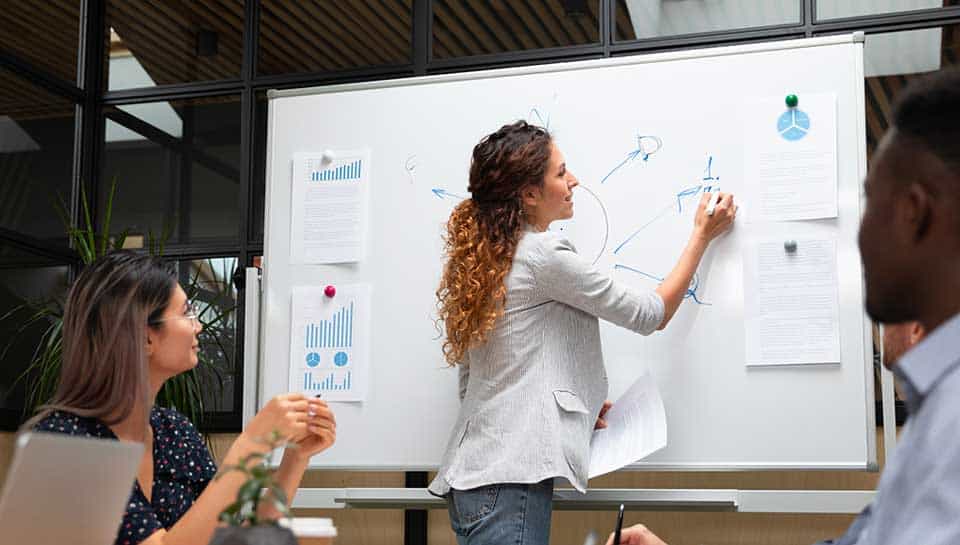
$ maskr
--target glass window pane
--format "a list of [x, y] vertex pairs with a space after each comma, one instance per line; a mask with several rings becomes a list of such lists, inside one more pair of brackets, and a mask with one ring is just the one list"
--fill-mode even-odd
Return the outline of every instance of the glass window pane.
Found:
[[66, 203], [70, 200], [75, 122], [75, 105], [71, 100], [53, 94], [8, 71], [0, 69], [0, 113], [0, 227], [13, 230], [36, 238], [65, 245], [64, 227], [57, 212], [57, 204], [61, 195]]
[[78, 57], [80, 0], [58, 0], [37, 2], [36, 0], [6, 0], [0, 10], [0, 49], [10, 52], [31, 64], [71, 83], [76, 83]]
[[171, 2], [164, 0], [111, 0], [107, 3], [106, 24], [110, 39], [107, 65], [109, 90], [115, 90], [200, 81], [239, 78], [242, 61], [244, 6], [243, 0], [193, 0], [189, 2]]
[[238, 309], [238, 293], [231, 281], [239, 260], [235, 257], [213, 257], [179, 262], [180, 282], [190, 300], [196, 304], [200, 311], [199, 318], [203, 328], [199, 336], [200, 349], [198, 366], [195, 374], [203, 388], [205, 412], [232, 412], [234, 408], [235, 381], [237, 376], [236, 332]]
[[822, 20], [838, 18], [861, 16], [940, 8], [945, 6], [958, 5], [957, 0], [848, 0], [844, 1], [830, 0], [817, 0], [816, 7], [816, 20]]
[[265, 226], [266, 156], [267, 110], [268, 101], [265, 92], [258, 92], [256, 96], [254, 119], [254, 131], [253, 170], [251, 184], [252, 188], [250, 224], [250, 234], [252, 242], [262, 242], [264, 238]]
[[596, 43], [600, 42], [598, 21], [599, 0], [525, 0], [521, 1], [433, 0], [433, 57], [439, 59]]
[[616, 15], [616, 40], [621, 41], [756, 27], [800, 23], [800, 0], [617, 0]]
[[[21, 419], [28, 385], [36, 384], [37, 375], [30, 375], [23, 381], [17, 383], [17, 378], [26, 370], [44, 336], [56, 322], [55, 316], [59, 316], [66, 291], [68, 267], [64, 265], [44, 265], [44, 258], [33, 259], [0, 243], [0, 299], [0, 309], [4, 309], [0, 315], [13, 311], [5, 320], [0, 320], [0, 353], [6, 350], [0, 363], [0, 419], [3, 429], [14, 429]], [[47, 312], [34, 321], [30, 318], [41, 310]]]
[[387, 0], [356, 2], [334, 2], [327, 0], [309, 0], [294, 2], [283, 0], [261, 0], [259, 32], [258, 74], [265, 75], [305, 72], [324, 72], [363, 67], [411, 63], [412, 58], [412, 0]]
[[169, 232], [168, 242], [181, 244], [209, 240], [235, 242], [239, 240], [240, 135], [241, 114], [239, 96], [229, 96], [109, 107], [104, 114], [106, 118], [104, 155], [98, 192], [100, 211], [104, 210], [112, 182], [116, 182], [116, 195], [113, 202], [112, 231], [117, 233], [127, 228], [133, 237], [157, 237]]
[[888, 126], [891, 108], [897, 94], [910, 80], [920, 75], [939, 70], [957, 63], [960, 56], [960, 24], [926, 29], [867, 35], [864, 46], [867, 146], [869, 158]]

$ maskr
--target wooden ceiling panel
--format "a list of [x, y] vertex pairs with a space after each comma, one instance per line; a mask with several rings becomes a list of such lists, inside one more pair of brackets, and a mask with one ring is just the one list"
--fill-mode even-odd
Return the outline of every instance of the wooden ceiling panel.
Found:
[[0, 47], [68, 82], [75, 82], [76, 76], [79, 35], [79, 0], [5, 0], [0, 11]]
[[410, 63], [412, 58], [412, 0], [357, 0], [350, 2], [336, 2], [328, 0], [317, 0], [296, 2], [264, 0], [261, 5], [258, 68], [259, 74], [273, 74], [334, 71], [362, 67]]
[[563, 0], [434, 0], [433, 5], [433, 57], [438, 58], [449, 58], [595, 43], [599, 42], [598, 12], [599, 0], [587, 0], [585, 12], [570, 12]]
[[[121, 39], [120, 44], [115, 44], [113, 54], [117, 54], [120, 45], [130, 51], [154, 82], [160, 85], [209, 80], [239, 78], [243, 47], [243, 0], [135, 0], [111, 0], [107, 7], [107, 23]], [[198, 42], [201, 34], [215, 37], [217, 51], [198, 56]]]

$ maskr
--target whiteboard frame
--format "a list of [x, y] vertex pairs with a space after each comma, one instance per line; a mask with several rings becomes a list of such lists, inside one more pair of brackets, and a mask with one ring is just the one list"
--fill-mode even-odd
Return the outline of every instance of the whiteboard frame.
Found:
[[[861, 181], [866, 173], [866, 133], [863, 46], [866, 35], [859, 31], [849, 34], [679, 51], [478, 71], [281, 90], [268, 90], [268, 129], [273, 126], [274, 116], [270, 101], [277, 98], [424, 85], [448, 82], [481, 80], [522, 75], [553, 73], [595, 68], [637, 65], [691, 59], [719, 57], [728, 55], [789, 50], [840, 44], [856, 44], [861, 53], [856, 57], [852, 81], [857, 105], [856, 120], [858, 163], [858, 177]], [[810, 463], [803, 465], [791, 463], [733, 464], [690, 463], [670, 464], [637, 462], [622, 469], [637, 471], [707, 471], [858, 470], [877, 471], [876, 402], [874, 391], [872, 324], [864, 311], [861, 315], [863, 336], [866, 408], [865, 431], [867, 459], [865, 464]], [[267, 230], [275, 213], [271, 203], [271, 184], [269, 178], [272, 168], [273, 131], [268, 130], [266, 142], [267, 150], [265, 165], [266, 187], [264, 222]], [[381, 471], [435, 471], [435, 466], [357, 465], [323, 465], [325, 470]], [[261, 367], [266, 343], [258, 342], [257, 359], [244, 367], [258, 369], [255, 408], [262, 407]], [[262, 314], [269, 301], [260, 301], [261, 314], [254, 320], [247, 321], [245, 334], [249, 335], [254, 332], [258, 341], [265, 332], [261, 322]], [[269, 278], [268, 268], [271, 261], [269, 235], [265, 230], [263, 283]], [[858, 210], [862, 217], [864, 202], [863, 187], [860, 183]], [[888, 453], [893, 446], [886, 445]]]

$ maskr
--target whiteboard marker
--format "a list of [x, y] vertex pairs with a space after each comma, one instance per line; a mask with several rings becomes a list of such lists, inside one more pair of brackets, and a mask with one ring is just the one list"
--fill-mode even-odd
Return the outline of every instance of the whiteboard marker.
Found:
[[715, 210], [715, 208], [718, 203], [720, 196], [720, 192], [719, 191], [712, 193], [709, 201], [706, 208], [706, 213], [708, 216], [712, 216]]

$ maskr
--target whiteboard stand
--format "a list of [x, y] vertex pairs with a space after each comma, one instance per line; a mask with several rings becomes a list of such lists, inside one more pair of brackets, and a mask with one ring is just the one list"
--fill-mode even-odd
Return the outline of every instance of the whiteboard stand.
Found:
[[259, 390], [260, 380], [259, 355], [260, 351], [260, 307], [262, 287], [260, 268], [248, 266], [245, 270], [244, 299], [244, 338], [242, 417], [242, 427], [250, 422], [260, 406], [260, 394]]
[[[872, 501], [875, 492], [867, 490], [752, 490], [720, 489], [590, 489], [584, 495], [571, 488], [559, 488], [554, 490], [554, 509], [559, 510], [604, 510], [614, 508], [622, 503], [630, 509], [652, 511], [711, 511], [765, 513], [856, 514]], [[426, 488], [300, 488], [291, 507], [317, 509], [446, 509], [444, 501], [429, 493]], [[246, 269], [244, 364], [244, 423], [248, 422], [259, 405], [259, 377], [260, 295], [262, 291], [262, 278], [257, 268]], [[894, 409], [894, 390], [892, 373], [883, 368], [881, 375], [884, 445], [885, 459], [889, 460], [896, 441], [896, 425]]]

